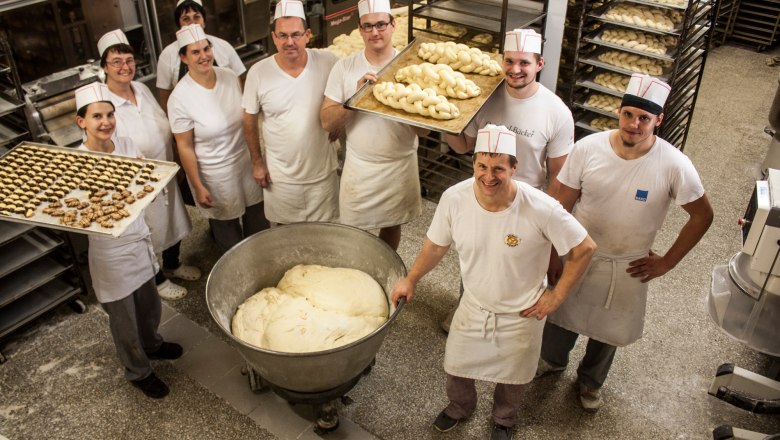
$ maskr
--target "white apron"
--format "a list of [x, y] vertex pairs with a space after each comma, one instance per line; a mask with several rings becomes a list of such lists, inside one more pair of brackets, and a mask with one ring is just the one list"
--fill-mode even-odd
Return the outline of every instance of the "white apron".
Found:
[[263, 189], [264, 207], [265, 216], [270, 221], [282, 224], [288, 224], [305, 221], [332, 222], [337, 221], [339, 212], [338, 197], [339, 180], [335, 171], [319, 182], [300, 184], [273, 182], [268, 187]]
[[565, 301], [549, 318], [550, 322], [563, 328], [611, 345], [621, 347], [633, 343], [642, 337], [647, 299], [648, 283], [643, 283], [626, 272], [629, 262], [646, 256], [646, 254], [618, 257], [597, 253], [593, 257], [584, 275], [573, 288]]
[[339, 194], [339, 221], [344, 224], [368, 230], [400, 225], [411, 221], [420, 215], [422, 205], [421, 200], [419, 177], [416, 153], [396, 160], [384, 162], [369, 162], [356, 157], [347, 147]]
[[169, 248], [186, 237], [192, 228], [179, 188], [174, 177], [151, 203], [145, 208], [145, 220], [150, 230], [155, 252], [159, 253]]
[[450, 375], [498, 383], [519, 385], [528, 383], [534, 378], [540, 354], [543, 330], [545, 321], [534, 318], [523, 318], [518, 312], [506, 313], [495, 313], [482, 308], [470, 293], [465, 292], [456, 311], [452, 321], [446, 345], [444, 364], [445, 371]]
[[143, 218], [139, 216], [134, 222], [130, 224], [123, 234], [117, 238], [109, 237], [89, 236], [89, 244], [88, 261], [93, 288], [99, 302], [106, 303], [124, 299], [143, 284], [153, 278], [158, 269], [157, 262], [152, 245], [149, 232]]
[[[239, 218], [245, 213], [245, 208], [259, 203], [263, 201], [263, 194], [262, 189], [252, 176], [252, 165], [248, 150], [244, 149], [243, 153], [231, 163], [221, 163], [213, 165], [198, 164], [201, 181], [211, 194], [213, 207], [208, 209], [202, 207], [196, 202], [200, 212], [205, 218], [219, 220], [230, 220]], [[197, 194], [190, 184], [192, 195]]]

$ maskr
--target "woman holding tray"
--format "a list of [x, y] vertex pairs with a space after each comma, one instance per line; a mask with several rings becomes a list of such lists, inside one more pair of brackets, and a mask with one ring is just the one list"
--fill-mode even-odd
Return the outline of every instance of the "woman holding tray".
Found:
[[[89, 235], [89, 267], [93, 289], [98, 300], [108, 315], [110, 331], [127, 379], [150, 398], [161, 398], [168, 394], [169, 390], [165, 383], [154, 374], [149, 359], [178, 359], [183, 351], [179, 344], [164, 342], [158, 331], [161, 315], [161, 303], [154, 280], [157, 265], [148, 228], [142, 216], [138, 216], [118, 238]], [[79, 149], [124, 156], [139, 157], [140, 153], [129, 138], [113, 137], [115, 127], [114, 108], [107, 87], [100, 83], [93, 83], [76, 90], [77, 124], [84, 130], [85, 139]]]
[[[145, 157], [156, 160], [173, 161], [173, 137], [165, 114], [148, 88], [141, 83], [133, 80], [135, 73], [134, 52], [122, 30], [114, 30], [103, 35], [98, 42], [98, 49], [101, 54], [101, 65], [106, 75], [106, 82], [116, 115], [116, 136], [129, 137]], [[162, 253], [162, 268], [155, 276], [158, 292], [163, 299], [176, 300], [183, 298], [187, 293], [187, 288], [169, 281], [168, 277], [191, 281], [199, 279], [201, 275], [199, 268], [180, 263], [180, 242], [192, 229], [178, 185], [174, 178], [162, 192], [145, 210], [145, 220], [150, 229], [155, 252]]]

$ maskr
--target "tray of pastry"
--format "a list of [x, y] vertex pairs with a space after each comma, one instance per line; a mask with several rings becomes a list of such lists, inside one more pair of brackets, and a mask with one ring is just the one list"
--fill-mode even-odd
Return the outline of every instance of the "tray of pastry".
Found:
[[[459, 99], [447, 97], [448, 103], [456, 105], [460, 113], [456, 118], [445, 120], [423, 115], [410, 113], [381, 103], [374, 95], [373, 90], [376, 84], [367, 84], [362, 87], [350, 98], [343, 104], [348, 108], [365, 113], [372, 114], [399, 122], [431, 130], [457, 135], [462, 132], [487, 100], [503, 81], [503, 70], [499, 69], [499, 75], [493, 76], [470, 73], [463, 73], [466, 79], [473, 81], [480, 90], [479, 96], [467, 99]], [[438, 41], [417, 36], [414, 40], [377, 74], [378, 82], [396, 82], [395, 75], [398, 70], [404, 67], [428, 62], [417, 55], [422, 43], [441, 43]], [[501, 55], [485, 52], [501, 66]]]
[[134, 158], [28, 142], [23, 142], [0, 157], [0, 219], [86, 234], [118, 237], [143, 211], [175, 175], [179, 168], [177, 164], [170, 162]]
[[673, 62], [677, 55], [677, 37], [670, 35], [654, 34], [636, 30], [614, 26], [610, 26], [583, 37], [584, 41], [602, 46], [629, 52], [641, 55], [648, 57]]
[[657, 78], [668, 83], [668, 76], [673, 66], [673, 62], [651, 58], [622, 50], [601, 47], [587, 57], [579, 59], [580, 62], [623, 74], [629, 76], [635, 73], [643, 73]]
[[596, 10], [589, 15], [603, 22], [653, 33], [680, 35], [683, 29], [684, 11], [672, 9], [667, 9], [638, 4], [634, 5], [627, 3], [617, 3], [613, 6], [610, 6], [600, 14]]

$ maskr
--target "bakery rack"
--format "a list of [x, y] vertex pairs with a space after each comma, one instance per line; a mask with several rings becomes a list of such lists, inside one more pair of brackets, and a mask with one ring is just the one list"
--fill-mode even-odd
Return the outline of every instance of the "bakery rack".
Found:
[[[665, 119], [658, 132], [661, 137], [682, 150], [685, 144], [705, 63], [713, 28], [712, 24], [718, 0], [690, 0], [676, 4], [664, 3], [648, 0], [621, 0], [603, 1], [577, 0], [569, 4], [565, 30], [557, 93], [570, 107], [574, 115], [577, 139], [600, 130], [588, 124], [596, 115], [609, 117], [617, 120], [617, 113], [599, 111], [586, 103], [593, 94], [604, 94], [621, 97], [624, 90], [615, 90], [593, 81], [601, 73], [610, 72], [629, 77], [632, 69], [607, 63], [600, 60], [599, 55], [607, 51], [614, 51], [640, 57], [665, 66], [663, 73], [654, 75], [671, 84], [672, 90], [664, 108]], [[662, 30], [607, 18], [606, 13], [618, 5], [649, 7], [664, 14], [681, 16], [681, 21], [670, 29]], [[606, 30], [641, 32], [658, 40], [674, 38], [678, 44], [666, 46], [666, 53], [652, 53], [645, 50], [636, 50], [617, 43], [606, 41], [601, 38]]]
[[30, 136], [24, 113], [24, 97], [20, 80], [9, 42], [4, 31], [0, 31], [0, 146], [13, 144]]
[[754, 46], [759, 52], [771, 47], [780, 40], [780, 0], [733, 0], [735, 10], [732, 25], [727, 35], [730, 39]]

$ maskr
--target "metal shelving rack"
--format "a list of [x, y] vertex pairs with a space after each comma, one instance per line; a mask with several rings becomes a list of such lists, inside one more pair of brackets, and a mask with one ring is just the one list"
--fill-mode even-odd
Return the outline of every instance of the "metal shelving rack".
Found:
[[[80, 313], [86, 311], [86, 306], [79, 297], [87, 292], [86, 286], [75, 262], [75, 254], [69, 238], [65, 233], [21, 223], [0, 221], [0, 341], [19, 328], [61, 304], [69, 303], [73, 309]], [[0, 146], [0, 157], [10, 149]], [[0, 351], [0, 364], [7, 359]]]
[[[596, 56], [604, 50], [614, 50], [640, 55], [649, 59], [672, 63], [671, 67], [658, 77], [669, 83], [673, 88], [664, 108], [665, 118], [658, 135], [682, 150], [684, 148], [703, 72], [713, 27], [712, 22], [718, 0], [689, 0], [686, 6], [671, 6], [644, 0], [618, 0], [599, 2], [580, 0], [569, 7], [567, 18], [568, 23], [565, 32], [566, 47], [562, 54], [558, 94], [572, 109], [574, 115], [577, 139], [600, 130], [590, 124], [596, 116], [606, 117], [617, 122], [617, 114], [597, 109], [586, 104], [588, 99], [594, 93], [604, 94], [621, 98], [624, 92], [598, 85], [592, 81], [599, 73], [610, 72], [629, 77], [632, 71], [602, 62]], [[607, 19], [603, 16], [607, 11], [621, 3], [649, 6], [660, 10], [677, 11], [684, 14], [682, 22], [669, 32], [632, 25]], [[650, 35], [671, 36], [677, 38], [677, 44], [664, 55], [635, 50], [599, 39], [604, 30], [623, 28], [644, 32]]]
[[0, 146], [12, 144], [29, 137], [29, 131], [24, 113], [24, 97], [20, 80], [8, 40], [5, 33], [0, 30]]
[[780, 38], [780, 0], [734, 0], [736, 10], [731, 29], [727, 37], [756, 47], [757, 51], [762, 51], [776, 44]]
[[[424, 3], [419, 0], [412, 0], [409, 4], [409, 24], [408, 33], [410, 42], [416, 34], [433, 35], [489, 51], [503, 52], [504, 35], [508, 29], [523, 28], [534, 28], [541, 33], [545, 26], [546, 10], [547, 5], [545, 1], [530, 2], [526, 7], [510, 5], [508, 0], [493, 2], [482, 0], [437, 0]], [[473, 174], [471, 154], [459, 155], [450, 150], [439, 133], [431, 133], [427, 136], [421, 137], [418, 152], [420, 182], [424, 197], [437, 202], [443, 190], [469, 177]], [[433, 21], [466, 28], [467, 32], [460, 37], [455, 37], [438, 32], [430, 27]], [[479, 34], [488, 34], [492, 37], [490, 43], [484, 44], [477, 43], [472, 39]], [[414, 18], [425, 18], [425, 27], [415, 27]]]

